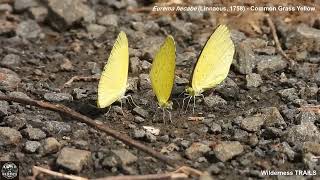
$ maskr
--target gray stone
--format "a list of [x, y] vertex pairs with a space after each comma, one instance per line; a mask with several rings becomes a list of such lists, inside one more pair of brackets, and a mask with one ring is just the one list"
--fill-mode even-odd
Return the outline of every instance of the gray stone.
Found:
[[21, 80], [17, 74], [11, 70], [9, 69], [4, 68], [0, 68], [0, 90], [11, 91], [16, 88], [17, 88], [21, 81]]
[[160, 46], [163, 42], [164, 41], [164, 37], [154, 36], [150, 36], [152, 37], [146, 38], [141, 39], [141, 44], [136, 47], [143, 50], [145, 59], [153, 59], [153, 58], [155, 54], [158, 50]]
[[135, 116], [134, 118], [134, 122], [138, 123], [142, 123], [146, 120], [145, 119], [139, 116]]
[[[17, 26], [16, 22], [12, 22], [8, 20], [4, 19], [0, 19], [0, 35], [4, 34], [8, 34], [9, 32], [9, 34], [14, 32]], [[11, 38], [10, 41], [12, 41], [19, 42], [20, 40], [19, 38], [15, 37]]]
[[285, 134], [284, 137], [288, 142], [295, 144], [299, 142], [302, 143], [302, 142], [311, 141], [316, 142], [320, 142], [320, 133], [316, 126], [312, 123], [311, 122], [307, 122], [300, 125], [296, 125], [288, 129]]
[[264, 120], [264, 122], [265, 126], [270, 127], [270, 126], [281, 127], [286, 127], [286, 123], [278, 109], [279, 108], [273, 107], [268, 107], [260, 110], [262, 114], [263, 115], [261, 115]]
[[310, 27], [304, 24], [302, 24], [297, 27], [297, 32], [304, 37], [310, 39], [308, 38], [313, 39], [320, 39], [320, 30], [315, 28]]
[[170, 21], [170, 24], [173, 30], [173, 32], [177, 32], [176, 33], [183, 36], [184, 37], [190, 38], [192, 34], [193, 30], [193, 25], [192, 23], [179, 20], [174, 20], [176, 21]]
[[86, 28], [89, 36], [94, 38], [98, 38], [106, 32], [107, 28], [104, 26], [96, 24], [89, 24]]
[[[26, 114], [22, 113], [18, 114], [16, 114], [5, 117], [4, 120], [6, 123], [7, 124], [11, 127], [17, 130], [19, 130], [25, 126], [27, 122], [26, 118]], [[1, 105], [1, 100], [0, 103]], [[0, 108], [1, 110], [1, 106]]]
[[106, 15], [98, 19], [98, 24], [106, 26], [114, 27], [118, 27], [118, 19], [119, 19], [117, 15], [111, 14], [107, 15]]
[[139, 79], [138, 77], [130, 77], [129, 76], [128, 81], [127, 85], [128, 83], [127, 91], [130, 91], [137, 92], [138, 89]]
[[6, 127], [0, 127], [0, 147], [2, 146], [13, 145], [17, 145], [21, 142], [22, 138], [22, 136], [19, 131], [16, 130], [12, 128]]
[[305, 63], [304, 62], [302, 66], [298, 66], [297, 70], [296, 71], [296, 76], [299, 77], [303, 78], [308, 79], [312, 78], [313, 74], [318, 70], [317, 64]]
[[139, 31], [143, 31], [144, 29], [144, 23], [140, 22], [131, 22], [131, 25], [134, 30]]
[[88, 96], [88, 91], [86, 89], [78, 88], [74, 88], [72, 92], [73, 97], [78, 100], [81, 99], [82, 99]]
[[130, 71], [134, 74], [135, 74], [139, 73], [140, 69], [140, 61], [138, 57], [133, 57], [131, 58], [130, 59]]
[[40, 140], [45, 138], [46, 136], [46, 135], [41, 129], [29, 127], [30, 128], [27, 128], [23, 130], [23, 134], [30, 140]]
[[309, 152], [317, 156], [320, 156], [320, 143], [317, 143], [309, 141], [308, 142], [304, 142], [303, 145], [303, 151], [307, 153]]
[[39, 5], [39, 3], [35, 0], [15, 0], [14, 3], [14, 9], [17, 11], [22, 11], [31, 7], [34, 7]]
[[158, 24], [153, 21], [148, 21], [144, 23], [144, 30], [147, 32], [158, 32], [160, 28]]
[[95, 13], [90, 7], [85, 4], [84, 5], [84, 1], [74, 0], [48, 0], [47, 3], [49, 10], [48, 18], [50, 19], [51, 26], [58, 30], [62, 30], [66, 29], [70, 27], [74, 24], [82, 19], [86, 22], [91, 23], [95, 21]]
[[12, 6], [6, 3], [2, 3], [4, 4], [0, 4], [0, 12], [12, 12]]
[[139, 80], [140, 88], [143, 90], [147, 89], [151, 89], [151, 82], [150, 78], [148, 74], [140, 74], [139, 76]]
[[221, 133], [222, 129], [220, 125], [214, 122], [212, 122], [209, 127], [210, 128], [210, 132], [213, 133], [217, 134], [215, 133]]
[[265, 131], [263, 131], [262, 136], [263, 137], [265, 138], [263, 139], [275, 139], [281, 137], [284, 133], [282, 129], [280, 129], [273, 127], [266, 127]]
[[68, 101], [72, 101], [73, 99], [72, 95], [71, 95], [67, 93], [46, 93], [45, 92], [44, 97], [47, 101], [54, 102]]
[[297, 122], [298, 124], [310, 122], [313, 123], [317, 121], [318, 119], [315, 113], [311, 111], [309, 112], [305, 111], [301, 111], [297, 119], [299, 121]]
[[264, 122], [263, 118], [262, 118], [259, 116], [252, 116], [254, 117], [250, 117], [244, 118], [241, 122], [241, 126], [240, 124], [241, 128], [242, 128], [250, 132], [254, 132], [259, 131]]
[[213, 175], [218, 175], [221, 171], [221, 170], [218, 165], [214, 164], [213, 164], [209, 166], [206, 171]]
[[141, 139], [145, 137], [146, 133], [144, 130], [140, 129], [135, 129], [134, 128], [133, 137], [137, 139]]
[[177, 54], [176, 63], [178, 66], [182, 66], [190, 64], [190, 62], [194, 62], [192, 61], [194, 60], [198, 57], [197, 56], [194, 52], [185, 51], [185, 52]]
[[272, 73], [275, 72], [285, 69], [287, 66], [287, 62], [284, 60], [283, 60], [281, 56], [257, 56], [257, 69], [259, 73], [264, 72]]
[[21, 63], [20, 56], [15, 54], [9, 54], [5, 56], [0, 63], [0, 65], [7, 67], [14, 68], [20, 64]]
[[19, 36], [23, 38], [30, 39], [34, 39], [39, 37], [42, 30], [41, 28], [36, 21], [32, 20], [27, 20], [19, 23], [16, 30], [16, 34]]
[[247, 88], [255, 88], [260, 86], [263, 82], [260, 75], [255, 73], [251, 73], [251, 74], [246, 75], [246, 77], [247, 85], [246, 83]]
[[29, 11], [33, 19], [38, 22], [44, 22], [47, 17], [48, 13], [48, 9], [45, 7], [40, 6], [38, 7], [33, 7], [29, 9]]
[[242, 74], [250, 74], [255, 66], [256, 65], [255, 58], [254, 54], [250, 46], [246, 43], [241, 43], [238, 45], [235, 61], [234, 59], [233, 64], [236, 70]]
[[91, 68], [91, 74], [94, 75], [100, 75], [101, 73], [101, 67], [95, 62], [88, 62], [87, 64], [89, 68], [90, 70]]
[[242, 153], [244, 150], [243, 146], [237, 141], [223, 141], [221, 142], [213, 148], [213, 151], [215, 155], [220, 161], [225, 162]]
[[294, 100], [299, 98], [297, 92], [295, 88], [289, 88], [287, 89], [279, 90], [278, 92], [282, 98], [283, 99], [287, 101], [292, 101], [290, 102], [294, 101]]
[[63, 58], [61, 64], [60, 65], [60, 69], [63, 71], [72, 71], [73, 69], [73, 65], [71, 61], [67, 58]]
[[82, 170], [83, 166], [88, 164], [90, 160], [91, 154], [92, 153], [88, 151], [71, 148], [65, 147], [60, 152], [56, 162], [57, 164], [58, 165], [71, 171], [78, 172], [79, 172]]
[[234, 132], [233, 136], [233, 140], [239, 141], [242, 142], [247, 142], [249, 135], [247, 131], [240, 129], [235, 129]]
[[239, 97], [239, 88], [237, 84], [230, 78], [227, 77], [224, 81], [215, 88], [215, 90], [221, 94], [223, 98], [229, 98], [234, 99]]
[[9, 103], [6, 101], [0, 101], [0, 117], [3, 116], [7, 116], [8, 115], [8, 111], [10, 107], [9, 108]]
[[283, 142], [282, 144], [281, 142], [281, 152], [285, 153], [289, 159], [289, 160], [293, 161], [296, 155], [296, 153], [295, 153], [287, 142]]
[[9, 95], [9, 96], [19, 98], [27, 99], [31, 99], [29, 96], [22, 92], [16, 91], [12, 91], [14, 92], [10, 92]]
[[150, 132], [146, 132], [145, 137], [145, 138], [147, 142], [151, 142], [152, 143], [157, 141], [157, 139], [155, 135], [154, 135]]
[[307, 170], [314, 170], [317, 166], [317, 162], [319, 158], [314, 155], [311, 153], [307, 153], [303, 154], [303, 160], [302, 160], [304, 164], [305, 167], [309, 169]]
[[62, 134], [71, 132], [71, 127], [68, 123], [64, 122], [56, 121], [46, 121], [44, 124], [46, 125], [42, 128], [49, 132], [54, 133]]
[[134, 113], [144, 118], [150, 117], [149, 116], [148, 110], [147, 112], [145, 109], [144, 109], [140, 107], [135, 107], [133, 110]]
[[190, 146], [190, 147], [186, 149], [185, 153], [187, 158], [193, 160], [197, 159], [202, 156], [209, 152], [211, 149], [208, 145], [201, 143], [196, 143], [198, 142], [194, 143]]
[[34, 153], [40, 148], [41, 144], [40, 142], [36, 141], [27, 141], [25, 144], [25, 148], [26, 152], [33, 153]]
[[206, 96], [204, 99], [204, 101], [206, 105], [207, 106], [211, 108], [217, 106], [222, 106], [227, 105], [227, 101], [224, 100], [224, 99], [217, 95], [209, 95], [211, 96]]
[[151, 68], [151, 63], [149, 63], [149, 62], [145, 60], [141, 62], [141, 68], [144, 70], [150, 70]]
[[121, 149], [117, 150], [112, 150], [112, 151], [121, 161], [122, 165], [128, 165], [133, 163], [137, 161], [138, 160], [137, 156], [136, 156], [126, 149]]
[[46, 154], [50, 154], [58, 152], [60, 150], [61, 144], [54, 138], [52, 137], [48, 137], [50, 138], [46, 138], [44, 141], [43, 146], [43, 153]]

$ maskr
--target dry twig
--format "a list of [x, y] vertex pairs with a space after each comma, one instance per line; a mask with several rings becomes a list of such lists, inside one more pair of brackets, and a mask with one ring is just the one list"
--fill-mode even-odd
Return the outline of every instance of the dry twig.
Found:
[[288, 56], [283, 50], [279, 41], [279, 39], [277, 35], [275, 26], [269, 15], [267, 15], [266, 18], [268, 24], [271, 30], [273, 38], [275, 42], [277, 49], [282, 56], [287, 60], [289, 61], [291, 65], [294, 65], [294, 61], [290, 58]]
[[89, 81], [98, 80], [101, 78], [98, 76], [95, 75], [91, 76], [75, 76], [73, 77], [61, 86], [60, 89], [64, 89], [63, 88], [71, 86], [71, 84], [75, 81]]
[[33, 99], [29, 99], [14, 97], [4, 95], [0, 95], [0, 100], [18, 102], [26, 105], [30, 105], [57, 112], [65, 115], [70, 117], [75, 120], [79, 121], [88, 125], [96, 129], [98, 129], [130, 146], [132, 146], [142, 151], [171, 166], [176, 168], [178, 167], [177, 162], [175, 162], [171, 159], [164, 155], [156, 151], [151, 148], [146, 146], [139, 142], [134, 140], [127, 136], [117, 131], [112, 129], [106, 125], [104, 124], [98, 123], [92, 119], [77, 112], [63, 105], [59, 104], [52, 104], [47, 102], [34, 100]]
[[[91, 180], [177, 180], [186, 179], [188, 178], [188, 174], [177, 172], [171, 172], [173, 173], [154, 174], [142, 175], [138, 175], [118, 176], [112, 176], [100, 178], [92, 179]], [[33, 173], [32, 180], [35, 180], [37, 176], [41, 173], [42, 173], [57, 177], [70, 180], [88, 180], [90, 179], [73, 175], [69, 175], [57, 172], [51, 170], [36, 166], [33, 166], [33, 170], [32, 168]]]
[[37, 166], [33, 166], [32, 171], [33, 173], [32, 180], [36, 180], [36, 177], [41, 173], [43, 173], [53, 176], [65, 179], [74, 180], [88, 180], [87, 178], [79, 177], [80, 176], [69, 175], [57, 172], [47, 169]]

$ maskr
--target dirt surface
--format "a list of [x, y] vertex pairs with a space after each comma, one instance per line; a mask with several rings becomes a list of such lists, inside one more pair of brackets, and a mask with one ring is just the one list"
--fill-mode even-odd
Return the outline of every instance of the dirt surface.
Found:
[[[234, 4], [249, 7], [253, 5], [293, 6], [302, 5], [315, 7], [315, 11], [269, 12], [156, 12], [151, 10], [155, 6], [187, 6], [196, 5], [189, 2], [167, 1], [160, 3], [145, 1], [125, 0], [119, 1], [96, 0], [78, 1], [74, 0], [62, 1], [55, 0], [39, 1], [6, 0], [0, 2], [0, 94], [29, 98], [63, 104], [145, 144], [187, 165], [209, 173], [207, 178], [220, 179], [266, 178], [271, 179], [293, 178], [297, 170], [309, 170], [307, 176], [299, 176], [298, 179], [318, 179], [320, 174], [320, 162], [316, 157], [320, 157], [320, 115], [304, 107], [318, 105], [320, 97], [318, 89], [320, 82], [320, 6], [318, 0], [292, 3], [240, 3], [236, 2], [211, 4], [204, 1], [203, 5], [228, 7]], [[50, 111], [10, 102], [0, 101], [0, 161], [20, 161], [20, 175], [22, 179], [32, 175], [32, 169], [34, 165], [69, 174], [92, 178], [120, 175], [151, 174], [172, 171], [173, 169], [149, 156], [101, 132], [69, 118]], [[231, 29], [232, 38], [236, 48], [233, 64], [226, 80], [217, 87], [204, 93], [205, 98], [196, 99], [195, 114], [192, 114], [192, 106], [186, 111], [182, 110], [183, 92], [188, 82], [193, 66], [207, 39], [217, 25], [223, 23]], [[109, 113], [108, 108], [99, 110], [96, 106], [98, 80], [75, 81], [68, 85], [64, 84], [74, 76], [99, 77], [114, 42], [120, 30], [126, 32], [129, 41], [130, 63], [128, 92], [140, 108], [134, 106], [128, 102], [123, 102], [123, 116], [118, 102], [114, 103]], [[155, 52], [169, 33], [175, 38], [177, 51], [177, 62], [176, 79], [172, 97], [174, 104], [172, 112], [172, 124], [167, 117], [163, 124], [162, 113], [157, 106], [148, 75]], [[278, 52], [269, 26], [265, 18], [267, 13], [273, 21], [283, 50], [295, 64], [292, 64]], [[275, 171], [290, 174], [286, 177], [278, 175], [268, 176], [262, 175], [261, 170]], [[146, 130], [142, 126], [151, 126], [161, 131], [158, 135]], [[39, 179], [47, 179], [53, 177], [40, 175]]]

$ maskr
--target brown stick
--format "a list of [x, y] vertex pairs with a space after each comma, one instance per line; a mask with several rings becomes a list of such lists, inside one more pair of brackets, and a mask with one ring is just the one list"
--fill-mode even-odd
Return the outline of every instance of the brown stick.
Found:
[[80, 176], [69, 175], [57, 172], [47, 169], [43, 168], [44, 167], [33, 166], [32, 171], [33, 173], [32, 180], [36, 180], [37, 175], [41, 172], [43, 173], [57, 177], [64, 178], [62, 179], [77, 180], [88, 180], [87, 178], [79, 177]]
[[277, 49], [282, 56], [291, 63], [292, 66], [294, 63], [294, 62], [291, 58], [290, 59], [287, 55], [283, 50], [279, 41], [279, 39], [277, 35], [275, 26], [269, 15], [266, 15], [266, 19], [270, 28], [271, 28], [272, 35], [276, 45]]
[[54, 104], [42, 101], [21, 98], [2, 95], [0, 95], [0, 100], [18, 102], [26, 105], [30, 105], [50, 110], [63, 114], [81, 122], [85, 123], [90, 126], [94, 128], [98, 129], [115, 138], [121, 141], [130, 146], [132, 146], [146, 153], [171, 166], [176, 168], [178, 167], [177, 163], [170, 159], [166, 156], [161, 154], [153, 149], [146, 146], [139, 142], [134, 140], [129, 137], [118, 132], [110, 128], [104, 124], [101, 124], [96, 122], [92, 119], [77, 112], [63, 105], [59, 104]]
[[[118, 176], [112, 176], [94, 179], [90, 179], [93, 180], [174, 180], [187, 179], [188, 177], [188, 175], [183, 173], [174, 172], [172, 173], [154, 174], [142, 175], [138, 175]], [[81, 176], [69, 175], [53, 171], [42, 167], [35, 166], [34, 165], [32, 170], [33, 172], [32, 180], [35, 180], [37, 176], [40, 173], [44, 173], [52, 176], [59, 177], [64, 179], [75, 180], [89, 180], [88, 178], [80, 177]]]
[[68, 87], [75, 81], [87, 81], [98, 80], [101, 78], [99, 77], [94, 75], [92, 76], [75, 76], [70, 79], [59, 88], [62, 89], [66, 87]]

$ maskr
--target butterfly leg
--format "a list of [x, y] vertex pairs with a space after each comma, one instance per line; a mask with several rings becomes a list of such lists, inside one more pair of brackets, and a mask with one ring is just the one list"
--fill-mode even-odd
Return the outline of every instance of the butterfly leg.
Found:
[[[134, 101], [131, 95], [126, 95], [128, 96], [124, 96], [128, 99], [129, 97], [131, 101], [135, 107], [139, 107]], [[129, 101], [128, 100], [128, 102], [129, 102]]]
[[111, 105], [110, 105], [108, 110], [106, 114], [105, 115], [107, 118], [111, 109]]
[[172, 115], [170, 111], [166, 109], [167, 113], [168, 111], [170, 123], [172, 123]]
[[187, 112], [190, 102], [193, 97], [194, 96], [190, 96], [187, 104], [185, 114]]
[[122, 99], [120, 99], [120, 103], [121, 111], [123, 115], [124, 117], [125, 115], [123, 110], [123, 106]]
[[162, 117], [164, 124], [166, 124], [165, 117], [165, 113], [164, 108], [160, 108], [162, 109]]
[[195, 99], [196, 99], [194, 95], [193, 102], [193, 113], [194, 115], [195, 107]]

